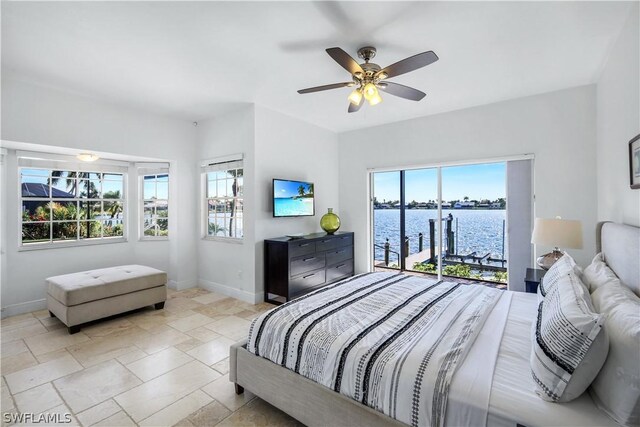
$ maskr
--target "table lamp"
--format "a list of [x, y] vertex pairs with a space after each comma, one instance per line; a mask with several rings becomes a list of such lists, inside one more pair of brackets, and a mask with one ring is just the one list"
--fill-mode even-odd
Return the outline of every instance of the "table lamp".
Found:
[[540, 245], [554, 247], [554, 250], [537, 258], [537, 263], [543, 270], [547, 270], [564, 254], [558, 249], [559, 247], [566, 248], [580, 249], [583, 247], [582, 230], [581, 222], [577, 220], [565, 220], [557, 217], [553, 219], [535, 218], [531, 242], [536, 245]]

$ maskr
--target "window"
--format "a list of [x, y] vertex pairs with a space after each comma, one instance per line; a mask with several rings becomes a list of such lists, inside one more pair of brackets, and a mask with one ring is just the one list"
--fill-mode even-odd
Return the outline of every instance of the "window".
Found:
[[159, 238], [166, 239], [168, 236], [168, 220], [169, 216], [168, 211], [169, 177], [167, 173], [160, 174], [142, 175], [142, 182], [143, 205], [142, 210], [142, 228], [141, 239]]
[[125, 234], [125, 226], [124, 173], [89, 172], [73, 170], [61, 170], [26, 167], [20, 167], [21, 185], [21, 214], [22, 236], [21, 241], [23, 246], [39, 244], [59, 244], [72, 241], [93, 241], [123, 239]]
[[206, 212], [205, 225], [206, 232], [204, 237], [213, 238], [220, 238], [243, 239], [243, 167], [242, 160], [237, 161], [224, 162], [209, 164], [204, 167], [205, 199]]

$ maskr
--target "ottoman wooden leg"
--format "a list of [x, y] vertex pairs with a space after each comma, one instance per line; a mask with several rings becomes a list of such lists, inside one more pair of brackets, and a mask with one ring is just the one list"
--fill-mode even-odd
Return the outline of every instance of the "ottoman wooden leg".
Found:
[[164, 301], [162, 302], [156, 303], [154, 306], [156, 310], [159, 310], [164, 308], [165, 303]]
[[76, 325], [68, 327], [68, 333], [70, 334], [74, 334], [80, 332], [81, 328], [81, 325]]
[[244, 393], [244, 387], [243, 387], [236, 383], [234, 383], [235, 387], [235, 392], [238, 396], [239, 395]]
[[53, 313], [50, 311], [49, 310], [50, 317], [55, 317], [54, 313]]

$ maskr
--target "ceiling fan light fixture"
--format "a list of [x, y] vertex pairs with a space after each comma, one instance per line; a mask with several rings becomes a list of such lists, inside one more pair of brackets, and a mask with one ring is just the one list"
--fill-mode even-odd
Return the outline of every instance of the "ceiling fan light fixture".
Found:
[[98, 160], [100, 157], [97, 155], [92, 153], [82, 152], [84, 153], [80, 153], [75, 157], [78, 159], [85, 162], [92, 162]]
[[378, 91], [376, 87], [373, 83], [368, 83], [363, 87], [364, 96], [367, 101], [370, 101], [373, 96], [378, 95]]
[[350, 102], [354, 105], [359, 105], [362, 99], [362, 94], [360, 90], [360, 88], [356, 88], [356, 89], [352, 91], [348, 98]]
[[382, 102], [382, 99], [377, 90], [376, 90], [375, 94], [368, 99], [369, 104], [370, 106], [374, 106]]
[[426, 97], [425, 93], [413, 88], [386, 80], [417, 70], [438, 61], [438, 56], [432, 51], [428, 51], [417, 54], [396, 62], [384, 68], [370, 61], [376, 54], [376, 47], [366, 46], [358, 50], [358, 54], [365, 62], [360, 64], [344, 50], [338, 47], [334, 47], [326, 49], [327, 54], [340, 66], [350, 73], [351, 81], [319, 86], [298, 90], [299, 95], [347, 87], [355, 88], [348, 97], [349, 101], [347, 113], [354, 113], [360, 110], [363, 104], [366, 99], [372, 107], [382, 102], [379, 90], [397, 97], [413, 101], [419, 101]]

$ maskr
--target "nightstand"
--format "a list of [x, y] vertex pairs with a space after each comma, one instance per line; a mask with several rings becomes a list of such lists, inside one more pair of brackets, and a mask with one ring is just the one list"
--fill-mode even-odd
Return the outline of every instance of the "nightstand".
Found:
[[526, 270], [525, 283], [525, 292], [530, 293], [537, 293], [537, 289], [542, 279], [546, 273], [546, 271], [541, 269], [537, 269], [527, 268]]

